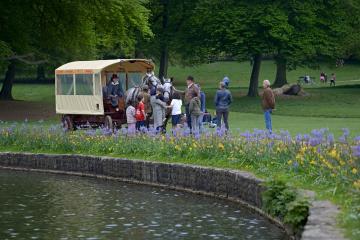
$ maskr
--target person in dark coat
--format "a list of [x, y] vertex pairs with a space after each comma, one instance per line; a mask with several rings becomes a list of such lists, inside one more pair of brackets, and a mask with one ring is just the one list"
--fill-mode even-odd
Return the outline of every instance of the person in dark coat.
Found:
[[119, 109], [118, 107], [119, 101], [120, 98], [123, 97], [123, 90], [120, 83], [119, 84], [119, 79], [115, 73], [112, 77], [107, 89], [107, 96], [110, 98], [112, 106], [115, 107], [117, 112]]
[[230, 92], [226, 87], [225, 83], [224, 82], [220, 82], [220, 86], [216, 93], [215, 98], [216, 115], [217, 119], [217, 127], [221, 129], [221, 119], [223, 118], [224, 123], [227, 130], [229, 130], [228, 118], [229, 114], [229, 107], [232, 102], [232, 96]]

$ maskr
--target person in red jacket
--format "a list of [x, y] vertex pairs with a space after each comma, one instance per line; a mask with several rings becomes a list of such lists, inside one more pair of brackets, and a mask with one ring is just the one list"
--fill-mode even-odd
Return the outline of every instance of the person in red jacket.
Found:
[[145, 121], [146, 119], [145, 109], [144, 102], [144, 98], [142, 94], [139, 94], [137, 98], [138, 104], [137, 104], [135, 116], [136, 120], [136, 130], [140, 131], [142, 128], [146, 127]]

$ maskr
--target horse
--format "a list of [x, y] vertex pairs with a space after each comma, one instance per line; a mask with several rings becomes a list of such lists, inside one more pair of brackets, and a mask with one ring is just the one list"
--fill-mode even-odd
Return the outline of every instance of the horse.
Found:
[[[136, 103], [137, 99], [137, 97], [141, 92], [143, 87], [146, 85], [150, 88], [148, 89], [156, 88], [154, 89], [162, 87], [161, 88], [163, 89], [164, 101], [169, 105], [172, 99], [173, 95], [174, 92], [178, 91], [173, 86], [173, 80], [172, 78], [166, 79], [164, 77], [162, 81], [154, 75], [154, 72], [149, 72], [143, 77], [142, 82], [141, 86], [136, 86], [127, 90], [125, 94], [126, 96], [126, 104], [127, 106], [132, 103], [132, 104]], [[166, 119], [164, 122], [163, 128], [166, 129], [166, 126], [169, 119], [171, 115], [171, 111], [167, 110], [169, 111], [166, 111]]]
[[153, 71], [147, 73], [145, 73], [147, 74], [143, 77], [141, 85], [137, 86], [135, 86], [127, 90], [125, 94], [126, 98], [126, 104], [127, 106], [132, 103], [136, 102], [137, 98], [137, 97], [141, 92], [141, 91], [146, 84], [149, 88], [149, 89], [153, 88], [157, 88], [158, 86], [162, 86], [162, 84], [160, 80], [155, 75]]

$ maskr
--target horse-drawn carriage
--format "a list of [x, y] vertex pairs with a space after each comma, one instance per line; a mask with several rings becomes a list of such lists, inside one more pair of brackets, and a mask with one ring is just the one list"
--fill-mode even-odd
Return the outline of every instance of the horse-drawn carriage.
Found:
[[[56, 69], [55, 74], [56, 113], [62, 115], [62, 122], [65, 129], [72, 130], [81, 127], [93, 127], [103, 125], [108, 128], [119, 127], [126, 122], [126, 116], [125, 112], [126, 104], [126, 95], [125, 91], [142, 85], [146, 74], [153, 71], [155, 66], [150, 60], [142, 59], [115, 59], [113, 60], [79, 61], [67, 63]], [[115, 107], [111, 102], [111, 99], [104, 96], [104, 89], [109, 83], [114, 75], [118, 76], [123, 93], [118, 99], [118, 103]]]

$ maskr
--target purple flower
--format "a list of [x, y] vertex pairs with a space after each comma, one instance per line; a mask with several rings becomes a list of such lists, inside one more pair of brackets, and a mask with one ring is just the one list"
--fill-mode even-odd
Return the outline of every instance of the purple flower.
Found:
[[295, 138], [295, 140], [297, 144], [301, 143], [301, 142], [303, 138], [301, 134], [297, 134]]
[[274, 141], [272, 141], [267, 144], [269, 149], [272, 149], [274, 145]]
[[321, 148], [319, 147], [317, 147], [317, 151], [316, 149], [317, 153], [321, 154], [319, 153], [321, 153]]
[[318, 138], [310, 138], [309, 143], [312, 147], [313, 145], [313, 147], [318, 145], [321, 144], [321, 140]]
[[355, 157], [360, 157], [360, 143], [359, 145], [352, 147], [352, 155]]
[[330, 133], [331, 134], [328, 134], [327, 139], [328, 145], [329, 143], [332, 147], [334, 144], [335, 140], [334, 135]]
[[187, 128], [186, 129], [182, 131], [182, 135], [183, 137], [187, 137], [190, 136], [191, 131], [189, 130], [191, 129]]
[[355, 142], [360, 142], [360, 136], [356, 136], [354, 139]]
[[299, 165], [297, 161], [294, 161], [292, 166], [293, 166], [294, 169], [297, 170], [299, 166]]
[[96, 135], [96, 131], [91, 129], [92, 130], [88, 130], [84, 133], [87, 135], [90, 136], [95, 136]]
[[194, 138], [197, 140], [199, 140], [201, 136], [199, 133], [195, 133], [197, 134], [194, 134]]
[[306, 134], [303, 135], [303, 140], [304, 142], [308, 142], [310, 139], [310, 135]]
[[240, 134], [240, 136], [244, 137], [248, 139], [251, 138], [251, 133], [248, 131], [245, 132]]
[[350, 133], [349, 129], [347, 128], [342, 128], [343, 134], [343, 136], [348, 137]]
[[316, 138], [321, 139], [323, 138], [323, 131], [325, 130], [320, 129], [322, 130], [319, 130], [315, 129], [311, 131], [312, 136]]
[[346, 137], [347, 136], [343, 135], [339, 137], [339, 142], [343, 143], [347, 143]]

